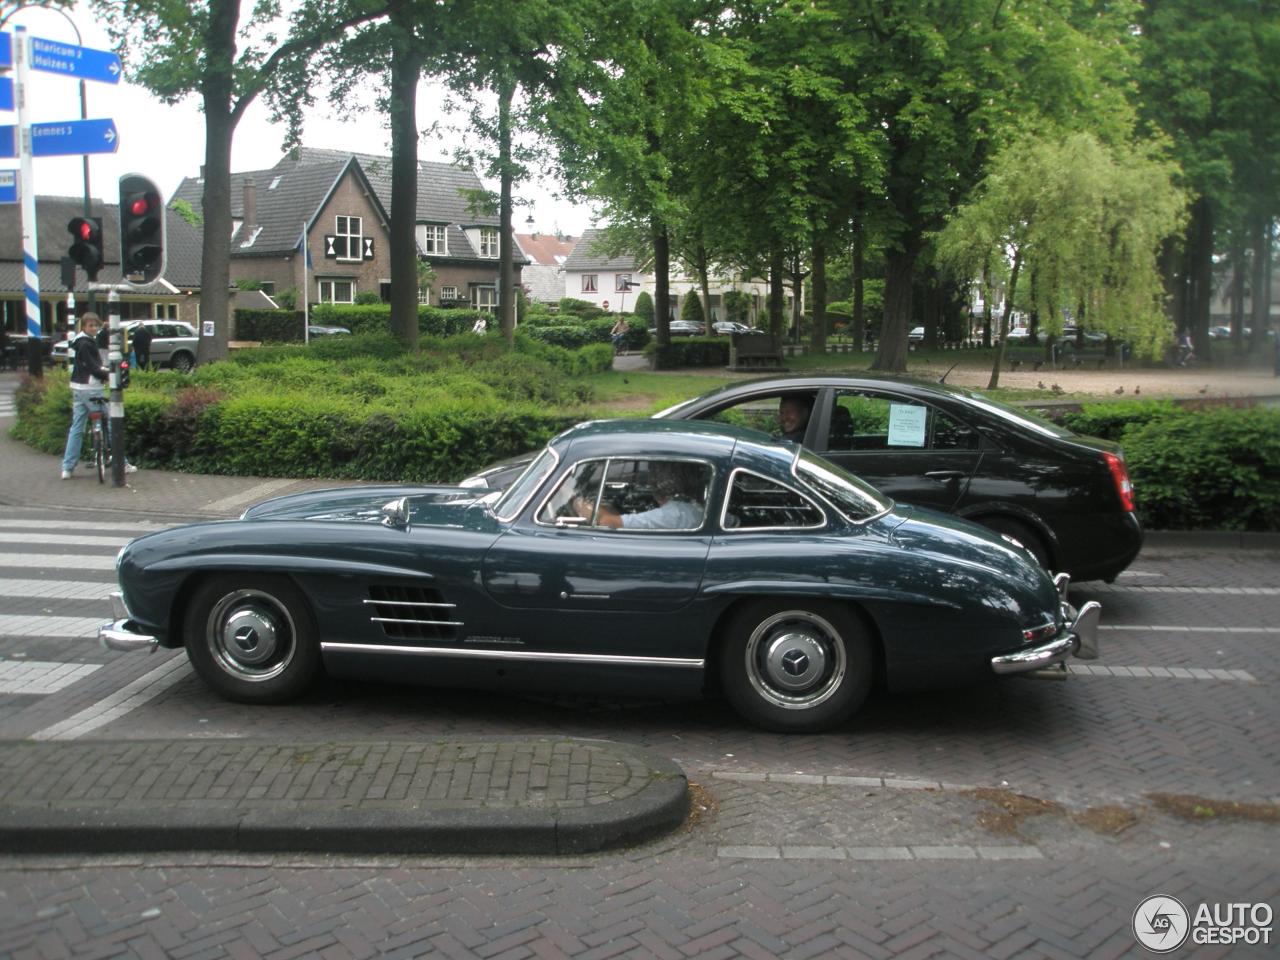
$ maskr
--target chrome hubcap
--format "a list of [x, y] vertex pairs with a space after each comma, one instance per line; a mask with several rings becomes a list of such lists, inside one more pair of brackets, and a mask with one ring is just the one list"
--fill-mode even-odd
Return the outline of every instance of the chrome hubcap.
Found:
[[208, 643], [210, 651], [223, 670], [241, 679], [256, 681], [269, 679], [280, 674], [292, 659], [296, 633], [287, 609], [271, 595], [255, 590], [240, 590], [223, 597], [212, 610], [208, 622]]
[[748, 678], [757, 693], [768, 702], [787, 709], [809, 709], [825, 701], [839, 688], [847, 669], [844, 645], [834, 627], [822, 617], [805, 610], [791, 610], [774, 614], [756, 627], [748, 641], [745, 653]]

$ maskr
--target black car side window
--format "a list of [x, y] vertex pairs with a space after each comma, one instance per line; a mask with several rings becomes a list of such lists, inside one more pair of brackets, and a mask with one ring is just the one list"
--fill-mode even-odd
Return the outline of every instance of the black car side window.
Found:
[[740, 469], [733, 475], [721, 525], [726, 529], [735, 530], [774, 528], [806, 528], [823, 526], [826, 516], [814, 503], [799, 493], [764, 477]]
[[928, 404], [853, 392], [843, 392], [836, 395], [829, 424], [827, 449], [833, 451], [909, 450], [913, 449], [958, 450], [978, 449], [981, 438], [976, 430]]

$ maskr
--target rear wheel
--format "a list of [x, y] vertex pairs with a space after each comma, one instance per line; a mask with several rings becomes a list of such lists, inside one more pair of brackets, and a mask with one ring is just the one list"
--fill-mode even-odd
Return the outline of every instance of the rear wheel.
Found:
[[194, 356], [187, 352], [183, 351], [175, 354], [171, 357], [170, 366], [174, 369], [184, 373], [188, 373], [194, 368], [195, 360]]
[[93, 458], [97, 477], [100, 484], [105, 483], [105, 474], [106, 456], [104, 434], [100, 427], [95, 427], [92, 433]]
[[751, 602], [738, 610], [727, 624], [720, 675], [726, 696], [741, 715], [761, 727], [781, 732], [813, 732], [827, 729], [850, 717], [863, 703], [870, 690], [873, 666], [872, 641], [849, 610], [835, 603], [808, 600]]
[[1028, 525], [1019, 521], [1003, 517], [992, 517], [979, 520], [981, 524], [996, 532], [1011, 537], [1027, 549], [1034, 557], [1037, 563], [1046, 570], [1051, 570], [1051, 556], [1043, 539]]
[[317, 631], [306, 598], [288, 578], [276, 575], [221, 574], [204, 581], [196, 590], [185, 619], [185, 643], [189, 659], [197, 673], [215, 690], [231, 700], [256, 703], [281, 703], [299, 696], [320, 673], [321, 665]]

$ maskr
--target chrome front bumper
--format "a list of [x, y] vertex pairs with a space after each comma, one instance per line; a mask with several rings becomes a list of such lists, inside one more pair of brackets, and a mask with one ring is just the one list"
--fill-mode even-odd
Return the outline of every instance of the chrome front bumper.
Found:
[[1059, 574], [1055, 580], [1065, 610], [1074, 615], [1069, 625], [1051, 639], [1043, 643], [1008, 654], [992, 657], [991, 666], [996, 674], [1003, 675], [1025, 673], [1060, 664], [1073, 655], [1082, 659], [1096, 659], [1099, 653], [1098, 630], [1102, 605], [1095, 601], [1088, 601], [1077, 612], [1065, 602], [1069, 579], [1066, 574]]
[[98, 635], [100, 644], [105, 648], [118, 651], [127, 652], [145, 649], [153, 652], [158, 646], [158, 638], [139, 631], [134, 621], [129, 618], [121, 593], [117, 591], [110, 594], [114, 620], [104, 624], [99, 628]]

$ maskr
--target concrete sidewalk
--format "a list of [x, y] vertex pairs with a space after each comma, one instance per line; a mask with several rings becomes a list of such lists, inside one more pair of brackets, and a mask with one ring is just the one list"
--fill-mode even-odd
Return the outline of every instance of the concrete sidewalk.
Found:
[[313, 852], [363, 854], [580, 854], [632, 844], [676, 828], [689, 808], [686, 777], [674, 763], [636, 748], [605, 741], [512, 739], [424, 741], [269, 743], [240, 740], [113, 741], [59, 743], [11, 742], [0, 745], [0, 848], [11, 853], [106, 853], [162, 851]]

